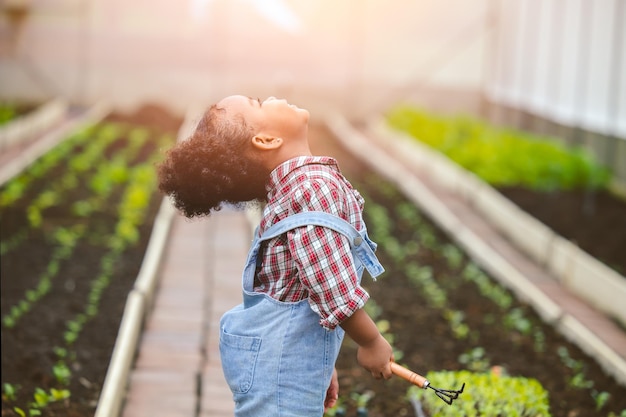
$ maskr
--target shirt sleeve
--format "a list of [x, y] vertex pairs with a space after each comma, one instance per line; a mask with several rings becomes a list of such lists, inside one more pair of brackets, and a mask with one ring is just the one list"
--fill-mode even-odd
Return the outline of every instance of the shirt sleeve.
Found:
[[[288, 233], [289, 249], [299, 269], [299, 278], [309, 292], [309, 302], [313, 310], [321, 317], [320, 324], [327, 329], [333, 329], [357, 310], [364, 306], [369, 297], [367, 293], [358, 283], [358, 278], [348, 238], [342, 234], [326, 227], [309, 225], [294, 229]], [[304, 182], [292, 194], [292, 209], [298, 212], [320, 210], [321, 206], [324, 211], [341, 217], [345, 196], [342, 190], [334, 188], [325, 182]]]

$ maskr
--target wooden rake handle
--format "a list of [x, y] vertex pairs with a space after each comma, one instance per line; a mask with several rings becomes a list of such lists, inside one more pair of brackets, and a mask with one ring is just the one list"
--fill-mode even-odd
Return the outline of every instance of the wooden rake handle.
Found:
[[425, 389], [429, 386], [429, 381], [424, 377], [398, 364], [394, 362], [391, 362], [391, 369], [394, 374], [419, 387]]

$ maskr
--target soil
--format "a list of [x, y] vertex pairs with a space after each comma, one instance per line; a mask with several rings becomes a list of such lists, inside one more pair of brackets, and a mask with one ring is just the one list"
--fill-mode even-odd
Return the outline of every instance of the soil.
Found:
[[[532, 341], [522, 335], [485, 322], [484, 317], [497, 317], [503, 313], [480, 295], [472, 284], [443, 278], [458, 275], [458, 270], [448, 270], [439, 254], [424, 250], [417, 255], [420, 264], [431, 266], [447, 291], [450, 306], [464, 311], [475, 336], [469, 341], [456, 340], [440, 311], [427, 307], [423, 296], [404, 276], [401, 265], [396, 265], [381, 247], [379, 256], [387, 271], [375, 285], [366, 280], [368, 291], [382, 310], [382, 318], [390, 321], [396, 348], [404, 353], [402, 361], [416, 371], [463, 369], [457, 357], [474, 347], [484, 347], [491, 365], [501, 365], [510, 374], [537, 378], [549, 392], [552, 416], [563, 417], [607, 416], [610, 411], [618, 413], [626, 407], [626, 390], [602, 372], [596, 362], [542, 323], [527, 305], [516, 304], [545, 336], [545, 350], [537, 354]], [[59, 274], [62, 278], [49, 296], [37, 303], [38, 312], [32, 311], [23, 317], [25, 325], [10, 329], [2, 327], [2, 381], [20, 385], [23, 392], [32, 393], [36, 387], [48, 388], [54, 385], [49, 374], [55, 357], [51, 349], [62, 336], [65, 323], [84, 307], [80, 303], [88, 289], [81, 282], [96, 269], [103, 252], [97, 245], [82, 245], [71, 262], [65, 262]], [[93, 415], [109, 362], [126, 299], [140, 266], [159, 198], [155, 193], [151, 214], [141, 231], [141, 241], [124, 255], [105, 294], [93, 326], [87, 326], [74, 346], [77, 356], [72, 363], [74, 377], [69, 387], [72, 393], [71, 399], [46, 408], [45, 416], [83, 417]], [[405, 396], [409, 384], [397, 378], [385, 382], [374, 380], [356, 364], [354, 347], [346, 343], [338, 363], [342, 395], [348, 408], [348, 415], [356, 415], [355, 405], [349, 394], [371, 391], [375, 394], [368, 406], [370, 416], [414, 416], [414, 411]], [[46, 242], [32, 235], [20, 249], [20, 255], [1, 260], [2, 295], [2, 316], [15, 299], [20, 299], [45, 266]], [[368, 195], [368, 200], [387, 207], [391, 211], [403, 198], [397, 193], [391, 198], [365, 182], [370, 175], [360, 164], [337, 146], [328, 132], [319, 126], [311, 126], [312, 150], [337, 157], [346, 175]], [[597, 412], [590, 391], [572, 388], [568, 384], [574, 372], [562, 364], [557, 352], [558, 347], [566, 347], [571, 357], [584, 363], [585, 376], [594, 383], [593, 390], [610, 392], [611, 397], [601, 412]], [[117, 114], [110, 116], [110, 120], [147, 123], [175, 130], [182, 121], [156, 106], [147, 106], [130, 115]], [[598, 210], [603, 218], [609, 217], [620, 224], [609, 222], [609, 233], [624, 233], [624, 208], [618, 204], [613, 214]], [[589, 233], [576, 238], [579, 245], [600, 248], [605, 245], [606, 235]], [[411, 229], [396, 218], [391, 222], [397, 224], [396, 237], [402, 241], [416, 240]], [[549, 206], [562, 216], [573, 208], [559, 196]], [[3, 207], [1, 224], [3, 240], [20, 217], [9, 220]], [[2, 396], [2, 416], [16, 416], [9, 401]], [[575, 223], [574, 230], [598, 227], [593, 219]], [[602, 241], [584, 241], [587, 236], [591, 239], [602, 235]], [[44, 188], [53, 180], [50, 175], [40, 187]], [[440, 232], [437, 236], [441, 242], [449, 242]], [[101, 222], [113, 222], [114, 218], [102, 217]], [[613, 259], [603, 253], [598, 253], [600, 259]], [[559, 233], [568, 236], [566, 229]]]

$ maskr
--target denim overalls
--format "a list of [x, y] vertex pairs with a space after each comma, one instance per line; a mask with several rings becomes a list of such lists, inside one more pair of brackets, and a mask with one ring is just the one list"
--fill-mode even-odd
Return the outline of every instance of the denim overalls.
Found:
[[368, 237], [365, 229], [359, 233], [351, 224], [336, 216], [322, 212], [303, 212], [286, 218], [267, 229], [260, 238], [256, 232], [247, 260], [242, 279], [243, 293], [243, 303], [225, 313], [220, 322], [220, 350], [223, 372], [235, 400], [235, 416], [275, 417], [294, 416], [319, 417], [323, 415], [323, 404], [345, 331], [338, 326], [333, 332], [325, 329], [319, 324], [320, 318], [310, 307], [308, 298], [297, 302], [280, 302], [263, 293], [253, 292], [254, 280], [260, 243], [278, 236], [294, 228], [309, 225], [328, 227], [347, 236], [351, 245], [351, 251], [360, 281], [364, 267], [374, 278], [384, 272], [374, 253], [376, 246]]

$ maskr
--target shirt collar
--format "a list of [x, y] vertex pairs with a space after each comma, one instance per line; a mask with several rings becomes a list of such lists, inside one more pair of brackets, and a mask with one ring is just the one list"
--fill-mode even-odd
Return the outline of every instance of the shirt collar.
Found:
[[270, 173], [270, 177], [266, 188], [268, 192], [275, 188], [293, 171], [306, 165], [317, 164], [327, 165], [336, 170], [339, 171], [338, 163], [334, 158], [326, 156], [300, 156], [288, 160], [282, 163], [278, 166]]

